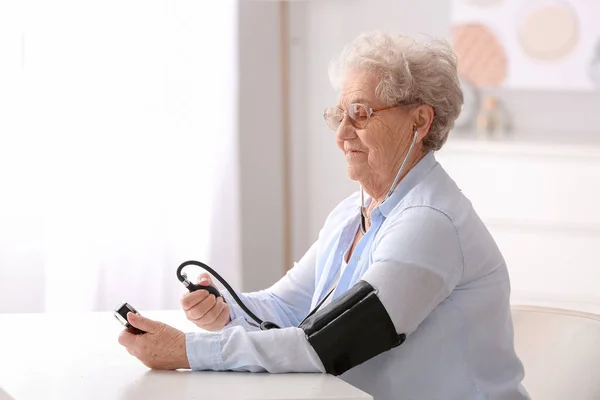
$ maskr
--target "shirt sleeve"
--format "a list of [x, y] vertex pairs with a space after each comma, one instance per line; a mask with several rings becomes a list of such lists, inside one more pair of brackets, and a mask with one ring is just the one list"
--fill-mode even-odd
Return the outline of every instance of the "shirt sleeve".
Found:
[[191, 370], [238, 371], [279, 373], [306, 372], [316, 373], [325, 371], [324, 367], [318, 356], [308, 341], [303, 330], [295, 327], [262, 331], [248, 331], [241, 326], [236, 326], [217, 332], [195, 332], [186, 334], [186, 351]]
[[[261, 319], [273, 322], [282, 328], [296, 326], [302, 321], [309, 311], [315, 288], [315, 270], [317, 250], [317, 242], [315, 242], [298, 262], [276, 283], [267, 289], [251, 293], [236, 293], [246, 306], [257, 316]], [[222, 294], [225, 300], [230, 305], [231, 322], [226, 328], [240, 326], [250, 330], [258, 329], [256, 322], [247, 316], [228, 291], [223, 290]]]
[[378, 296], [393, 322], [397, 332], [408, 334], [412, 333], [437, 305], [449, 296], [461, 279], [464, 266], [463, 255], [457, 231], [452, 221], [446, 214], [429, 207], [412, 207], [400, 214], [381, 235], [374, 249], [373, 263], [361, 278], [378, 290]]

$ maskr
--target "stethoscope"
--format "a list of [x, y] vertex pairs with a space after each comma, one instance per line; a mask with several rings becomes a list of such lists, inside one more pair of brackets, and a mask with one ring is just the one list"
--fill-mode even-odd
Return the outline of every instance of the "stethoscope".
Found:
[[[418, 138], [418, 130], [415, 130], [411, 144], [408, 151], [394, 180], [386, 196], [380, 205], [384, 203], [393, 193], [400, 178], [408, 161]], [[366, 219], [365, 215], [364, 194], [364, 190], [361, 184], [361, 221], [360, 226], [361, 232], [364, 236], [366, 233]]]
[[[187, 266], [194, 265], [202, 268], [207, 271], [217, 279], [228, 291], [232, 297], [244, 312], [258, 324], [261, 330], [277, 329], [281, 328], [276, 324], [269, 321], [263, 321], [250, 310], [246, 306], [226, 280], [219, 275], [216, 271], [204, 263], [197, 261], [191, 260], [182, 263], [177, 269], [176, 274], [178, 278], [190, 292], [201, 290], [206, 290], [217, 298], [222, 296], [218, 289], [212, 286], [204, 286], [190, 282], [186, 273], [182, 270]], [[410, 156], [416, 143], [419, 131], [415, 130], [411, 145], [391, 186], [382, 204], [391, 196]], [[360, 212], [361, 218], [360, 228], [363, 235], [366, 234], [366, 222], [364, 202], [364, 192], [361, 185], [361, 199], [362, 203]], [[335, 290], [335, 286], [328, 293], [311, 311], [304, 319], [300, 325], [317, 311]]]

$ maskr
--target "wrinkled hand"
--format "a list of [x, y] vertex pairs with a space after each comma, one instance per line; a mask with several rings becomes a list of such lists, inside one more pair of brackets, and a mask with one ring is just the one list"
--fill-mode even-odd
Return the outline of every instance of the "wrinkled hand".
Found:
[[188, 369], [190, 368], [186, 352], [186, 339], [184, 333], [166, 324], [149, 319], [137, 314], [129, 312], [127, 318], [130, 324], [146, 333], [137, 335], [130, 332], [126, 329], [121, 332], [118, 339], [119, 343], [125, 347], [129, 353], [136, 357], [146, 366], [153, 369], [158, 369], [173, 370], [183, 368]]
[[[185, 294], [181, 300], [181, 304], [188, 319], [202, 329], [210, 331], [216, 331], [221, 329], [231, 321], [230, 314], [230, 309], [229, 305], [225, 303], [222, 297], [217, 298], [205, 290], [197, 290], [197, 291]], [[208, 273], [201, 273], [198, 279], [198, 284], [205, 286], [211, 286], [212, 282]]]

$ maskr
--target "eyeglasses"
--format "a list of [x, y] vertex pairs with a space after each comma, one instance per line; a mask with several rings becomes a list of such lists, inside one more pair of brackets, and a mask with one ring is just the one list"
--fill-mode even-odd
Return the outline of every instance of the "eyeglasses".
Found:
[[327, 126], [334, 131], [337, 131], [345, 116], [348, 116], [352, 126], [358, 129], [364, 129], [367, 125], [372, 115], [376, 112], [387, 110], [400, 106], [399, 104], [389, 106], [375, 109], [369, 108], [362, 104], [354, 103], [355, 104], [350, 104], [347, 111], [343, 111], [338, 107], [330, 108], [326, 108], [323, 115]]

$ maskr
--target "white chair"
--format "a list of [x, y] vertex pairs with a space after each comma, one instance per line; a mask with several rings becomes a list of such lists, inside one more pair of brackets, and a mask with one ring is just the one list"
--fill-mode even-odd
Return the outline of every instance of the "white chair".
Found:
[[513, 306], [512, 311], [514, 326], [516, 351], [524, 365], [525, 371], [524, 385], [533, 400], [600, 400], [600, 315], [561, 309], [533, 306]]

